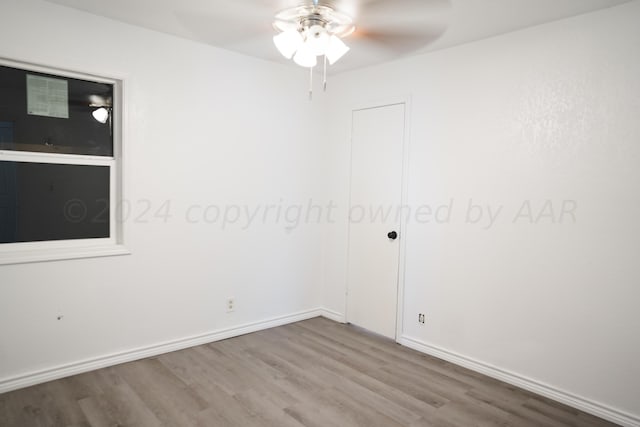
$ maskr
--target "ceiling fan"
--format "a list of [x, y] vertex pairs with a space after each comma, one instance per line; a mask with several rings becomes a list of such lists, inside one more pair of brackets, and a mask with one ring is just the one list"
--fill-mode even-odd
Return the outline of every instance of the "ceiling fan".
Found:
[[313, 79], [313, 70], [320, 56], [323, 64], [323, 89], [326, 90], [327, 63], [332, 65], [350, 51], [350, 47], [342, 40], [349, 37], [357, 48], [369, 45], [377, 46], [397, 54], [407, 53], [428, 45], [444, 33], [445, 27], [443, 22], [434, 21], [430, 16], [437, 15], [440, 19], [442, 11], [450, 6], [450, 0], [392, 0], [328, 1], [312, 0], [280, 11], [274, 17], [273, 26], [276, 31], [273, 40], [278, 51], [286, 58], [303, 67], [309, 68], [310, 79], [309, 96], [312, 97]]

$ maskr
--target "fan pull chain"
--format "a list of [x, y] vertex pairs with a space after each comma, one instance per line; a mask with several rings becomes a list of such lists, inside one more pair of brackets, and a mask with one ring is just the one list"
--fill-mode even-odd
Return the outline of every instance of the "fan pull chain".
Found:
[[313, 67], [309, 67], [310, 72], [309, 85], [309, 100], [310, 102], [313, 98]]
[[324, 56], [324, 62], [323, 81], [323, 91], [326, 92], [327, 84], [327, 58], [325, 54]]

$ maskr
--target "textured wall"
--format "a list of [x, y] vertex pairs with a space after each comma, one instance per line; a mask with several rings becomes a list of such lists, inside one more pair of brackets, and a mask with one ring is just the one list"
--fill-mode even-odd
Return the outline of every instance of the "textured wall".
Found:
[[[640, 121], [640, 26], [640, 2], [633, 3], [473, 43], [338, 76], [331, 82], [334, 98], [328, 138], [335, 150], [330, 177], [333, 197], [343, 208], [348, 202], [348, 190], [350, 107], [408, 94], [411, 98], [408, 197], [410, 206], [451, 206], [451, 215], [429, 223], [409, 221], [406, 238], [404, 335], [431, 346], [439, 347], [570, 393], [640, 416], [640, 366], [639, 315], [640, 251]], [[342, 313], [344, 309], [347, 227], [343, 209], [343, 221], [333, 226], [326, 238], [327, 249], [325, 305]], [[417, 323], [418, 313], [427, 313], [426, 325]]]

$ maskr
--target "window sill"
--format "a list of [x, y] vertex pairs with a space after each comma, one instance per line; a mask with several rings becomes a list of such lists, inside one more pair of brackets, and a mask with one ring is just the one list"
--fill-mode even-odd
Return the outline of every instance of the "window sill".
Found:
[[18, 250], [4, 253], [0, 253], [0, 265], [20, 264], [27, 263], [66, 260], [111, 256], [128, 255], [132, 253], [123, 245], [115, 244], [110, 245], [86, 247], [34, 249], [24, 250]]

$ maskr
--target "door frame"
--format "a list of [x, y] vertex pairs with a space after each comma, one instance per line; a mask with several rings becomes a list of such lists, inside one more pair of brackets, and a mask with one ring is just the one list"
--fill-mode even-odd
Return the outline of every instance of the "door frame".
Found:
[[[404, 105], [404, 125], [402, 155], [401, 192], [401, 206], [407, 205], [408, 197], [408, 176], [410, 146], [411, 116], [411, 95], [407, 94], [354, 104], [349, 110], [351, 116], [349, 130], [349, 176], [348, 180], [349, 190], [347, 213], [347, 235], [346, 248], [345, 291], [344, 311], [345, 315], [345, 322], [349, 323], [348, 299], [350, 262], [349, 257], [351, 226], [350, 216], [353, 155], [353, 115], [355, 111], [378, 108], [402, 104]], [[401, 215], [399, 229], [399, 251], [397, 279], [396, 321], [395, 336], [395, 342], [399, 343], [403, 335], [404, 305], [404, 293], [406, 250], [407, 221], [404, 215]]]

